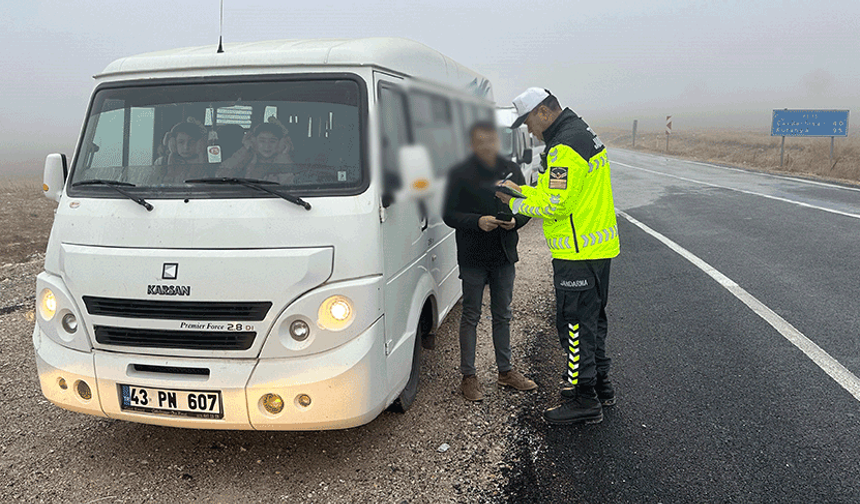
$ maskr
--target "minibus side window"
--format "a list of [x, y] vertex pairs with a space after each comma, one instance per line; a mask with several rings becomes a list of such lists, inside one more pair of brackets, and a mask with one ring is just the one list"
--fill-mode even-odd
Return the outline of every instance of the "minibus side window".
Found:
[[416, 142], [426, 146], [433, 162], [433, 169], [437, 176], [441, 176], [451, 167], [460, 160], [456, 141], [450, 102], [446, 98], [421, 92], [415, 92], [410, 95], [410, 109], [413, 128]]
[[464, 136], [467, 146], [469, 141], [468, 135], [469, 127], [465, 120], [464, 104], [459, 100], [455, 102], [455, 109], [457, 113], [457, 121], [460, 126], [461, 132], [464, 132], [465, 136]]
[[475, 104], [464, 104], [463, 111], [464, 111], [463, 122], [467, 136], [477, 119], [476, 110]]
[[464, 134], [465, 144], [467, 148], [466, 157], [471, 153], [470, 147], [471, 143], [470, 133], [472, 126], [476, 123], [475, 105], [469, 103], [460, 104], [461, 120], [461, 124]]
[[461, 160], [467, 156], [469, 148], [470, 140], [468, 136], [468, 128], [464, 127], [463, 114], [463, 103], [458, 100], [454, 100], [452, 110], [456, 116], [452, 122], [452, 124], [455, 130], [455, 137], [457, 140], [456, 144], [458, 156]]
[[382, 128], [382, 163], [385, 180], [385, 189], [389, 192], [399, 189], [400, 183], [399, 177], [398, 156], [399, 148], [410, 143], [406, 98], [402, 92], [389, 86], [380, 86], [379, 93]]
[[484, 107], [476, 107], [477, 111], [477, 120], [485, 121], [489, 121], [494, 122], [494, 113], [493, 109]]

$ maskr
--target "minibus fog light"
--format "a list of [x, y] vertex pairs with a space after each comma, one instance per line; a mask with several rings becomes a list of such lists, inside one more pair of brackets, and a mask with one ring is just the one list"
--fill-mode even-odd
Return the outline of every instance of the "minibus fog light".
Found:
[[302, 408], [306, 408], [310, 406], [312, 401], [311, 400], [310, 396], [306, 394], [301, 394], [296, 397], [296, 404]]
[[65, 379], [61, 377], [58, 381], [58, 385], [62, 390], [66, 390], [68, 389], [68, 385]]
[[88, 400], [92, 399], [92, 393], [90, 388], [86, 382], [82, 381], [77, 381], [76, 387], [77, 393], [81, 399]]
[[49, 321], [53, 318], [56, 312], [57, 306], [56, 298], [51, 290], [46, 288], [41, 292], [39, 302], [39, 312], [44, 320]]
[[341, 295], [336, 295], [328, 298], [321, 304], [318, 315], [318, 322], [321, 328], [335, 331], [344, 329], [350, 325], [355, 316], [353, 304], [349, 298]]
[[280, 414], [284, 407], [284, 401], [279, 395], [271, 393], [266, 393], [261, 398], [261, 403], [265, 410], [269, 413], [273, 415]]
[[71, 334], [76, 332], [78, 326], [76, 318], [73, 313], [67, 313], [62, 317], [61, 324], [65, 331]]
[[303, 341], [307, 339], [310, 333], [310, 328], [308, 324], [303, 320], [296, 320], [291, 323], [289, 330], [291, 335], [294, 340], [299, 341]]

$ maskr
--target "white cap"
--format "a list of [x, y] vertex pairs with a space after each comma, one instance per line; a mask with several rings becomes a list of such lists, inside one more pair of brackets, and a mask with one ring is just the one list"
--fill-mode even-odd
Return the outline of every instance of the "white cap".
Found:
[[516, 121], [511, 126], [512, 129], [518, 128], [525, 120], [530, 112], [543, 102], [547, 98], [552, 94], [546, 89], [535, 87], [531, 87], [516, 97], [513, 101], [518, 117]]

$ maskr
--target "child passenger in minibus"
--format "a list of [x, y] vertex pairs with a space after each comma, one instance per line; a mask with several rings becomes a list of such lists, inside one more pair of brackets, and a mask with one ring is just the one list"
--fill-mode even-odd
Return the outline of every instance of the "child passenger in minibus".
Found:
[[163, 165], [197, 163], [201, 163], [206, 162], [204, 158], [205, 150], [205, 141], [206, 131], [204, 127], [193, 122], [180, 122], [175, 125], [165, 136], [163, 144], [167, 147], [167, 153], [156, 160], [155, 165]]
[[282, 183], [292, 182], [293, 173], [283, 173], [284, 165], [293, 163], [291, 155], [293, 145], [286, 128], [278, 122], [270, 119], [270, 122], [259, 124], [247, 133], [243, 141], [243, 147], [227, 160], [223, 162], [216, 176], [237, 177], [276, 181]]
[[155, 167], [147, 178], [147, 184], [159, 186], [180, 183], [186, 179], [202, 176], [196, 173], [206, 162], [205, 152], [207, 133], [206, 129], [200, 124], [192, 119], [187, 122], [179, 122], [165, 134], [160, 151], [161, 155], [154, 162]]

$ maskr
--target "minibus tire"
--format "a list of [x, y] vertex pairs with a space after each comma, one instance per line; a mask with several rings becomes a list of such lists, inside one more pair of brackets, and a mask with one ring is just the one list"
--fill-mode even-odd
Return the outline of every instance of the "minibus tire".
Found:
[[420, 379], [420, 371], [422, 350], [420, 324], [419, 322], [419, 329], [416, 333], [413, 348], [413, 354], [411, 370], [409, 379], [404, 389], [392, 404], [391, 409], [396, 412], [401, 413], [405, 413], [412, 405], [417, 395]]

